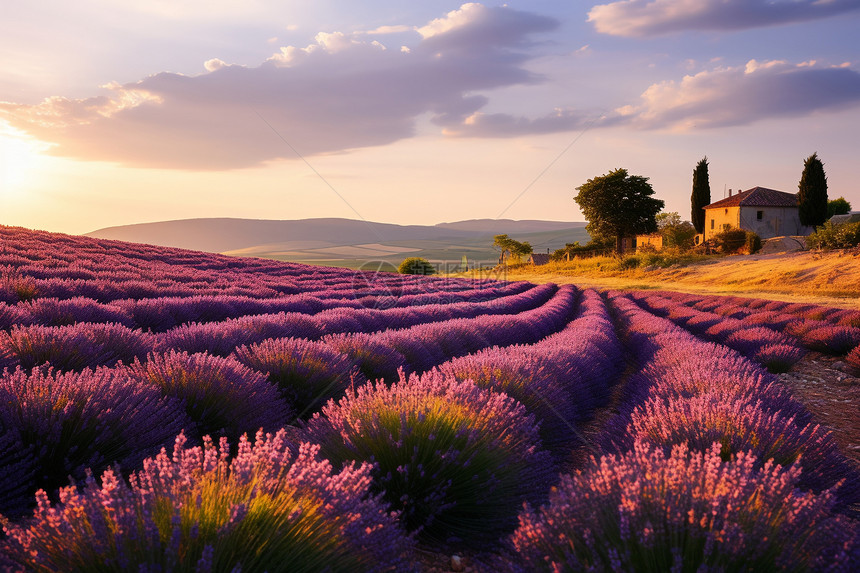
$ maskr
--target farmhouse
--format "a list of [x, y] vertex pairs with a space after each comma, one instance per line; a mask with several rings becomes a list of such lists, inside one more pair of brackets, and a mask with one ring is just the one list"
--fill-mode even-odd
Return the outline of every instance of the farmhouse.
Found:
[[800, 224], [797, 200], [798, 195], [761, 187], [755, 187], [732, 195], [731, 189], [728, 197], [704, 207], [706, 215], [705, 220], [704, 240], [709, 240], [715, 235], [728, 228], [738, 228], [755, 232], [763, 239], [767, 239], [779, 236], [809, 235], [814, 228]]

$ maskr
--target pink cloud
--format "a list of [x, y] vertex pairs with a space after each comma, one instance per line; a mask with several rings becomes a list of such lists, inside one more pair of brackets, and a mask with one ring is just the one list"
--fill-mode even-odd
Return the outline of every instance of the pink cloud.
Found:
[[782, 61], [759, 62], [751, 59], [745, 66], [719, 68], [684, 77], [681, 81], [667, 81], [652, 85], [643, 93], [639, 104], [620, 108], [611, 123], [629, 125], [644, 129], [667, 129], [681, 131], [752, 124], [763, 119], [803, 116], [819, 112], [834, 111], [860, 105], [860, 73], [842, 65], [830, 67], [812, 62], [793, 64]]
[[[287, 46], [257, 67], [235, 66], [214, 58], [205, 62], [206, 73], [194, 76], [162, 72], [136, 82], [109, 86], [106, 94], [84, 99], [49, 98], [36, 105], [0, 103], [0, 119], [52, 145], [53, 154], [80, 159], [114, 162], [130, 166], [202, 170], [220, 170], [246, 167], [296, 155], [269, 126], [302, 155], [336, 153], [363, 147], [384, 145], [414, 135], [417, 117], [430, 113], [435, 123], [454, 130], [488, 102], [477, 91], [538, 82], [542, 79], [524, 68], [531, 36], [557, 28], [556, 20], [508, 8], [468, 4], [431, 23], [409, 50], [391, 49], [363, 34], [320, 33], [312, 44], [303, 48]], [[506, 135], [485, 128], [484, 136]], [[536, 130], [547, 129], [535, 123]]]
[[807, 21], [824, 18], [859, 9], [860, 4], [855, 0], [621, 0], [605, 4], [596, 5], [589, 12], [588, 21], [593, 23], [598, 32], [620, 36], [641, 37], [693, 30], [737, 30]]

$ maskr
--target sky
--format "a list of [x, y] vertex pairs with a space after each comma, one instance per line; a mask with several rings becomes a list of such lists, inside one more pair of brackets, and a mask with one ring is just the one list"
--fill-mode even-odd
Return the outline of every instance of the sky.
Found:
[[712, 201], [722, 199], [728, 191], [760, 186], [796, 193], [805, 158], [816, 152], [825, 165], [831, 199], [842, 196], [860, 210], [860, 0], [678, 0], [451, 2], [390, 0], [242, 1], [213, 0], [116, 2], [109, 0], [38, 0], [4, 4], [0, 35], [0, 224], [80, 234], [109, 226], [200, 217], [275, 219], [338, 217], [403, 224], [429, 224], [479, 218], [585, 220], [573, 200], [578, 185], [618, 168], [647, 177], [666, 208], [689, 220], [692, 172], [699, 159], [708, 158]]

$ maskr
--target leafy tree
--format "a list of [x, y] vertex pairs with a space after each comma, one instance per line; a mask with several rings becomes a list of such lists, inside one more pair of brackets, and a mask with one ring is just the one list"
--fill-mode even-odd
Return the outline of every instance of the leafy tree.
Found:
[[655, 193], [647, 177], [628, 175], [627, 169], [619, 168], [602, 176], [596, 177], [576, 188], [579, 193], [574, 199], [589, 222], [586, 229], [591, 235], [615, 237], [617, 253], [622, 253], [622, 238], [626, 235], [657, 232], [655, 216], [664, 206], [664, 201], [650, 197]]
[[798, 198], [799, 216], [801, 224], [811, 226], [818, 226], [823, 224], [827, 218], [828, 201], [827, 196], [827, 181], [822, 162], [818, 157], [816, 152], [804, 161], [804, 169], [799, 184]]
[[586, 245], [582, 245], [577, 241], [573, 243], [567, 243], [564, 248], [558, 249], [551, 254], [551, 260], [558, 261], [564, 260], [570, 257], [588, 257], [600, 255], [609, 249], [614, 248], [614, 238], [609, 242], [603, 240], [599, 237], [593, 236]]
[[711, 203], [711, 199], [709, 181], [707, 156], [705, 156], [696, 166], [693, 173], [693, 177], [691, 201], [691, 218], [692, 224], [697, 233], [703, 233], [705, 225], [705, 212], [703, 207]]
[[844, 197], [840, 197], [833, 200], [829, 200], [827, 204], [827, 218], [829, 219], [835, 215], [848, 214], [851, 210], [851, 205]]
[[503, 234], [494, 236], [494, 241], [493, 245], [501, 250], [503, 256], [507, 252], [513, 260], [515, 262], [520, 262], [522, 258], [526, 257], [532, 253], [533, 249], [529, 242], [520, 242], [513, 239], [509, 238], [507, 234]]
[[409, 257], [402, 262], [398, 268], [398, 272], [401, 274], [424, 275], [431, 275], [435, 274], [435, 267], [430, 262], [423, 258], [417, 257]]
[[696, 231], [693, 225], [687, 221], [681, 221], [680, 216], [677, 212], [666, 212], [657, 214], [655, 218], [657, 223], [658, 230], [664, 238], [665, 245], [669, 247], [676, 247], [682, 249], [688, 249], [692, 247]]

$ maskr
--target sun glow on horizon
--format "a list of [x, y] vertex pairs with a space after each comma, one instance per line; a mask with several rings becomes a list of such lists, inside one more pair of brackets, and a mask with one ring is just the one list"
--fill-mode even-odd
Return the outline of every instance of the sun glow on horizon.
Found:
[[39, 141], [7, 125], [0, 124], [0, 196], [7, 198], [19, 196], [28, 188], [39, 182], [41, 169], [45, 163], [45, 158], [42, 152], [48, 149], [48, 144]]

